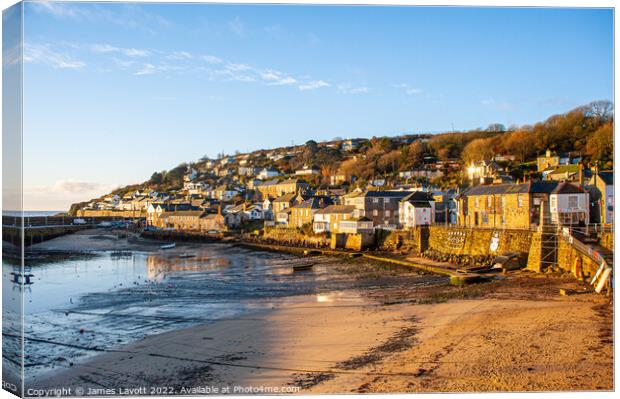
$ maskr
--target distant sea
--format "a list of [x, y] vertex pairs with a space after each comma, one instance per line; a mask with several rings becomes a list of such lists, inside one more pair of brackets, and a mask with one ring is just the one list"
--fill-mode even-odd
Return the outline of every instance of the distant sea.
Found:
[[[65, 211], [23, 211], [24, 216], [28, 217], [45, 216], [52, 216]], [[3, 210], [2, 213], [3, 216], [21, 216], [22, 212], [20, 211], [13, 211]]]

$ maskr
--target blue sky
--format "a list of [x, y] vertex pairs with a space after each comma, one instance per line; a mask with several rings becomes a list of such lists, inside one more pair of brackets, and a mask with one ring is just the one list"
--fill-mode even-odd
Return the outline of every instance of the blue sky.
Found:
[[499, 122], [506, 125], [531, 123], [595, 99], [613, 99], [613, 12], [605, 9], [563, 9], [271, 6], [151, 4], [30, 4], [25, 6], [24, 159], [25, 208], [30, 209], [64, 209], [72, 202], [102, 193], [113, 187], [147, 179], [151, 173], [222, 151], [229, 153], [339, 137], [366, 137], [414, 132], [465, 130]]

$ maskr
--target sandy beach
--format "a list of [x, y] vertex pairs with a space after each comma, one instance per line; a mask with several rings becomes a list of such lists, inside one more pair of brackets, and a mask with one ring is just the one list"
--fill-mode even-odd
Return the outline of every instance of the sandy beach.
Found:
[[[28, 384], [36, 388], [72, 387], [86, 390], [132, 388], [151, 395], [161, 388], [168, 394], [206, 393], [210, 390], [230, 389], [234, 393], [293, 393], [441, 392], [612, 390], [613, 384], [612, 314], [606, 298], [589, 292], [566, 297], [558, 294], [559, 287], [581, 289], [569, 279], [543, 276], [533, 277], [518, 273], [499, 283], [461, 288], [447, 286], [437, 295], [423, 289], [408, 293], [398, 290], [374, 298], [347, 291], [335, 302], [328, 296], [304, 296], [286, 304], [273, 303], [273, 308], [233, 320], [225, 320], [153, 336], [132, 345], [110, 350], [87, 361]], [[398, 298], [399, 303], [388, 304], [386, 297]], [[473, 299], [449, 299], [469, 296]]]

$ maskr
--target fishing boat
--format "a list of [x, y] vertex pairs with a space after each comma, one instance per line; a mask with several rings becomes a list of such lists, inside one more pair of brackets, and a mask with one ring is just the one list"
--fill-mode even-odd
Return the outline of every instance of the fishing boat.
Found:
[[177, 244], [173, 242], [173, 243], [161, 245], [160, 248], [161, 250], [162, 248], [162, 250], [175, 248], [176, 245]]
[[293, 271], [300, 271], [307, 270], [311, 269], [314, 265], [316, 263], [303, 263], [305, 264], [301, 264], [292, 266]]

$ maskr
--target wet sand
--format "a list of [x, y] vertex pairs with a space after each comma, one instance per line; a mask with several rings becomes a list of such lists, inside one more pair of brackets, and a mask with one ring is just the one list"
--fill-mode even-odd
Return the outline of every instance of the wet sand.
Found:
[[[42, 376], [27, 385], [42, 388], [66, 386], [97, 389], [144, 388], [146, 394], [212, 394], [204, 387], [229, 388], [233, 394], [236, 387], [255, 388], [254, 393], [448, 392], [613, 390], [613, 310], [606, 297], [589, 292], [571, 277], [513, 272], [493, 282], [457, 287], [437, 283], [410, 285], [402, 269], [375, 265], [367, 261], [337, 259], [329, 264], [360, 283], [339, 291], [336, 297], [323, 294], [288, 297], [286, 302], [274, 297], [272, 306], [246, 315], [151, 336], [132, 344], [108, 350], [71, 367]], [[577, 295], [559, 296], [559, 288], [577, 290]], [[154, 387], [164, 388], [165, 392], [149, 391]]]

